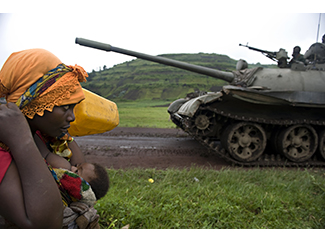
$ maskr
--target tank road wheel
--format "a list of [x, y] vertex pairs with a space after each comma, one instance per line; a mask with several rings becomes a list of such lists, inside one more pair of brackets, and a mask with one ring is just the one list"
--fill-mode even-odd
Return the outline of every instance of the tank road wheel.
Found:
[[319, 135], [319, 152], [322, 158], [325, 160], [325, 130], [322, 130]]
[[193, 127], [195, 135], [205, 136], [209, 136], [213, 134], [215, 131], [216, 126], [215, 115], [213, 112], [202, 110], [201, 110], [195, 115], [193, 123], [194, 125]]
[[315, 152], [317, 148], [318, 144], [318, 137], [316, 132], [312, 126], [308, 125], [293, 125], [281, 131], [279, 135], [278, 146], [280, 152], [287, 158], [291, 161], [298, 162], [302, 162], [308, 160]]
[[227, 127], [222, 135], [221, 143], [226, 149], [233, 158], [239, 161], [246, 162], [250, 162], [258, 159], [264, 151], [266, 146], [266, 142], [267, 140], [265, 132], [261, 126], [257, 124], [251, 123], [242, 122], [236, 123], [231, 125]]

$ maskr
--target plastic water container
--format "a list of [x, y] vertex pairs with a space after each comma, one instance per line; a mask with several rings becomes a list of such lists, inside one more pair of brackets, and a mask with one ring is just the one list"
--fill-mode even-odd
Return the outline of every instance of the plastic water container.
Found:
[[75, 116], [75, 121], [71, 123], [71, 125], [68, 130], [71, 136], [83, 136], [87, 135], [103, 133], [111, 130], [115, 128], [119, 123], [119, 115], [117, 107], [115, 103], [100, 96], [90, 91], [83, 88], [85, 99], [75, 106], [74, 110]]

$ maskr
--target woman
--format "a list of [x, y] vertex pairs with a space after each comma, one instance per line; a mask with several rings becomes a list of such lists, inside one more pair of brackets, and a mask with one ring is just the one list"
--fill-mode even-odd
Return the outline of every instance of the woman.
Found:
[[[85, 98], [79, 82], [86, 81], [87, 74], [80, 66], [65, 66], [54, 54], [42, 49], [32, 49], [14, 53], [7, 60], [0, 72], [0, 97], [5, 96], [8, 104], [0, 104], [0, 162], [0, 215], [20, 228], [61, 228], [63, 221], [63, 207], [59, 189], [44, 159], [51, 153], [43, 142], [35, 141], [37, 139], [36, 130], [51, 137], [57, 137], [67, 132], [71, 122], [75, 119], [73, 109], [75, 105]], [[74, 141], [70, 146], [74, 154], [71, 158], [71, 164], [84, 163], [84, 158]], [[57, 155], [51, 160], [60, 163], [63, 158]]]

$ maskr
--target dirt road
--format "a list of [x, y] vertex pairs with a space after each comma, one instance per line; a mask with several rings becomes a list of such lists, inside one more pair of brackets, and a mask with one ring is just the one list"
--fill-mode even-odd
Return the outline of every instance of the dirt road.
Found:
[[113, 130], [102, 134], [80, 137], [76, 137], [77, 142], [86, 156], [87, 161], [101, 164], [109, 168], [120, 169], [134, 168], [136, 167], [161, 169], [172, 168], [188, 168], [192, 166], [197, 166], [212, 169], [221, 169], [230, 165], [214, 154], [208, 152], [208, 150], [181, 130], [177, 129], [163, 129], [141, 128], [122, 128], [118, 127]]

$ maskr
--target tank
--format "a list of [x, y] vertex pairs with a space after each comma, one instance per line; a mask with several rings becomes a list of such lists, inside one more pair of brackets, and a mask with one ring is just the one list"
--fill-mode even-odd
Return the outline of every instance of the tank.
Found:
[[218, 92], [202, 92], [190, 93], [186, 97], [173, 101], [168, 109], [171, 119], [178, 127], [182, 129], [211, 151], [220, 156], [230, 163], [242, 166], [291, 166], [300, 167], [325, 165], [325, 100], [325, 46], [321, 43], [316, 43], [305, 53], [306, 63], [292, 61], [288, 62], [287, 53], [283, 48], [276, 52], [265, 51], [245, 45], [250, 49], [260, 52], [278, 63], [278, 68], [265, 68], [259, 67], [248, 69], [246, 60], [239, 60], [234, 72], [226, 72], [173, 60], [166, 58], [144, 54], [81, 38], [75, 38], [78, 44], [106, 51], [111, 51], [183, 69], [221, 79], [229, 83]]

